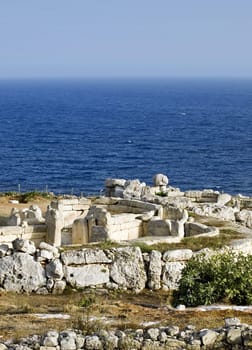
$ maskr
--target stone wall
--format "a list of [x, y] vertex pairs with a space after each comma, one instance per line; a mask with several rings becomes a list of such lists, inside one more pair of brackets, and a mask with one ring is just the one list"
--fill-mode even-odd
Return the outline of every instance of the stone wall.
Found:
[[190, 325], [181, 330], [178, 326], [170, 325], [157, 328], [140, 328], [136, 330], [124, 330], [126, 331], [116, 330], [110, 331], [100, 330], [90, 334], [86, 334], [79, 330], [67, 330], [60, 332], [50, 330], [45, 335], [34, 335], [23, 339], [16, 344], [14, 340], [0, 343], [0, 350], [14, 349], [19, 350], [26, 349], [49, 350], [76, 350], [80, 349], [87, 350], [128, 350], [132, 349], [151, 350], [190, 350], [213, 349], [237, 349], [244, 350], [252, 348], [252, 326], [247, 324], [242, 324], [238, 318], [226, 318], [224, 326], [214, 329], [204, 329], [197, 331], [194, 326]]
[[18, 238], [22, 239], [31, 240], [35, 243], [36, 246], [39, 246], [40, 242], [44, 241], [46, 240], [47, 230], [47, 226], [44, 224], [38, 224], [40, 225], [18, 226], [1, 226], [0, 229], [0, 245], [2, 244], [6, 244], [10, 247], [12, 245], [12, 241]]
[[149, 253], [142, 253], [139, 247], [122, 247], [103, 250], [95, 248], [87, 248], [76, 250], [69, 250], [60, 253], [58, 249], [42, 241], [37, 249], [32, 241], [20, 239], [17, 239], [12, 242], [12, 248], [5, 244], [0, 244], [0, 287], [7, 291], [18, 292], [34, 292], [40, 294], [55, 293], [59, 293], [63, 292], [67, 284], [74, 288], [80, 288], [102, 286], [111, 289], [127, 289], [138, 292], [146, 288], [156, 290], [161, 288], [165, 290], [176, 289], [181, 275], [181, 272], [187, 261], [193, 254], [191, 250], [185, 249], [168, 251], [163, 254], [154, 250]]

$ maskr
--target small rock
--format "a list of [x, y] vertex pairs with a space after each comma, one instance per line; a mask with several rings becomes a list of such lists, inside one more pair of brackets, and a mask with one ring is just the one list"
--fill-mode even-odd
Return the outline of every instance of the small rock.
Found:
[[154, 341], [158, 339], [159, 335], [160, 334], [159, 329], [155, 328], [151, 328], [147, 330], [146, 332], [146, 336], [147, 340], [148, 338]]
[[218, 336], [218, 333], [214, 331], [206, 329], [200, 332], [200, 336], [202, 344], [202, 345], [207, 346], [213, 346]]
[[95, 336], [87, 336], [85, 339], [85, 349], [90, 350], [101, 350], [103, 347], [102, 343], [98, 336], [94, 335]]
[[232, 318], [226, 318], [225, 321], [225, 325], [226, 327], [237, 326], [241, 325], [241, 322], [239, 318], [234, 317]]
[[20, 252], [27, 253], [31, 255], [35, 254], [36, 250], [35, 244], [31, 241], [30, 240], [26, 240], [18, 238], [12, 242], [12, 243], [14, 251]]
[[242, 342], [242, 334], [241, 329], [237, 328], [230, 328], [227, 332], [227, 341], [228, 343], [234, 345], [243, 343]]

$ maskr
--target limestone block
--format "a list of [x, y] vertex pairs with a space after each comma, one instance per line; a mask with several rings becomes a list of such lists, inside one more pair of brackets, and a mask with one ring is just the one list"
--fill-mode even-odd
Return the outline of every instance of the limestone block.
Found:
[[53, 254], [52, 252], [45, 249], [41, 249], [41, 251], [40, 249], [37, 255], [39, 261], [52, 260], [53, 258]]
[[196, 222], [190, 222], [185, 224], [185, 229], [186, 235], [187, 237], [204, 234], [209, 234], [213, 233], [214, 234], [218, 234], [218, 229]]
[[42, 249], [46, 250], [50, 252], [52, 252], [54, 258], [58, 258], [59, 257], [59, 253], [58, 249], [54, 246], [51, 245], [45, 242], [42, 242], [39, 244], [39, 248]]
[[180, 279], [181, 279], [181, 275], [182, 271], [186, 264], [182, 262], [166, 262], [163, 268], [162, 277], [162, 281], [165, 286], [170, 290], [173, 290], [178, 288], [178, 284]]
[[155, 250], [152, 250], [149, 257], [150, 261], [149, 260], [148, 277], [148, 287], [153, 290], [155, 290], [160, 289], [161, 285], [160, 284], [160, 279], [162, 271], [162, 265], [161, 258], [162, 256], [160, 252]]
[[64, 280], [56, 280], [53, 287], [52, 294], [62, 294], [64, 291], [66, 287], [66, 281]]
[[185, 234], [184, 227], [184, 222], [183, 224], [182, 220], [167, 220], [165, 221], [170, 221], [171, 228], [170, 235], [173, 236], [181, 238], [183, 238]]
[[35, 224], [33, 225], [29, 225], [25, 227], [24, 226], [24, 231], [25, 235], [27, 233], [43, 233], [41, 232], [46, 233], [47, 231], [47, 226], [44, 224]]
[[66, 280], [72, 287], [77, 288], [83, 288], [89, 286], [95, 285], [104, 284], [109, 282], [109, 271], [108, 266], [100, 264], [93, 264], [91, 265], [84, 265], [80, 267], [66, 266], [64, 267], [64, 271]]
[[90, 233], [90, 242], [98, 242], [103, 241], [109, 239], [109, 236], [108, 229], [103, 226], [93, 226]]
[[72, 230], [72, 244], [85, 244], [89, 242], [89, 236], [88, 223], [86, 218], [78, 218], [80, 219], [76, 219], [73, 223]]
[[16, 238], [12, 243], [12, 244], [14, 251], [27, 253], [32, 255], [36, 252], [36, 248], [33, 242], [32, 241]]
[[171, 235], [171, 221], [169, 220], [163, 220], [156, 218], [158, 217], [153, 217], [147, 224], [147, 236], [167, 236]]
[[90, 336], [86, 336], [85, 341], [85, 349], [90, 350], [102, 350], [103, 348], [102, 342], [101, 341], [97, 335], [94, 335]]
[[17, 238], [17, 236], [21, 236], [23, 232], [23, 228], [18, 226], [1, 226], [0, 229], [0, 237], [2, 236], [15, 235]]
[[109, 240], [117, 242], [129, 240], [129, 231], [127, 230], [121, 231], [117, 230], [113, 231], [111, 229], [111, 231], [109, 230], [108, 234], [108, 238]]
[[207, 329], [200, 331], [200, 337], [202, 345], [205, 346], [209, 347], [214, 346], [215, 341], [217, 340], [218, 334], [218, 333], [212, 330]]
[[163, 209], [163, 217], [164, 219], [177, 220], [184, 220], [184, 223], [188, 218], [188, 213], [185, 209], [174, 207], [170, 205], [165, 205]]
[[70, 199], [60, 199], [57, 201], [59, 205], [67, 206], [70, 205], [79, 204], [79, 202], [78, 198], [72, 198]]
[[234, 345], [242, 344], [242, 330], [238, 328], [231, 328], [227, 331], [227, 335], [226, 338], [228, 343]]
[[217, 204], [221, 206], [223, 206], [227, 204], [227, 203], [231, 201], [232, 197], [231, 195], [224, 193], [223, 194], [219, 194], [217, 197]]
[[188, 249], [178, 249], [174, 250], [166, 251], [163, 255], [163, 261], [167, 262], [176, 261], [185, 261], [189, 260], [192, 256], [193, 254], [192, 250]]
[[0, 282], [5, 290], [18, 293], [23, 292], [31, 293], [46, 285], [45, 272], [40, 263], [36, 262], [32, 256], [26, 253], [15, 253], [11, 256], [6, 256], [0, 260]]
[[136, 291], [140, 291], [145, 288], [145, 284], [147, 280], [147, 277], [141, 251], [139, 247], [127, 247], [123, 248], [118, 248], [114, 250], [114, 261], [111, 267], [110, 275], [113, 281], [119, 285], [119, 287], [125, 287]]
[[162, 174], [157, 174], [153, 176], [153, 185], [156, 186], [167, 186], [169, 181], [167, 176]]
[[72, 226], [73, 223], [75, 219], [76, 219], [80, 216], [80, 212], [78, 211], [69, 211], [67, 212], [63, 212], [64, 222], [64, 226], [62, 227], [68, 227]]
[[140, 226], [129, 230], [128, 233], [128, 240], [131, 240], [136, 239], [143, 236], [143, 230], [142, 226]]
[[58, 279], [62, 279], [64, 275], [63, 268], [63, 266], [60, 260], [59, 259], [55, 259], [47, 264], [45, 269], [47, 278]]
[[4, 257], [7, 253], [9, 249], [9, 248], [8, 244], [0, 244], [0, 258]]
[[54, 209], [53, 209], [49, 207], [46, 214], [46, 224], [48, 229], [47, 230], [47, 239], [48, 243], [49, 243], [56, 246], [60, 246], [61, 244], [61, 230], [63, 229], [64, 225], [64, 217], [61, 211]]
[[105, 187], [113, 188], [113, 187], [117, 186], [124, 187], [126, 182], [126, 180], [124, 179], [119, 179], [107, 178], [105, 181]]
[[64, 252], [61, 254], [61, 258], [65, 266], [66, 265], [75, 265], [94, 264], [106, 264], [111, 263], [111, 259], [109, 259], [106, 255], [103, 250], [99, 249], [85, 248], [86, 249], [78, 250], [73, 250]]
[[252, 210], [251, 210], [244, 209], [239, 212], [235, 214], [236, 221], [240, 222], [245, 225], [249, 228], [252, 228]]

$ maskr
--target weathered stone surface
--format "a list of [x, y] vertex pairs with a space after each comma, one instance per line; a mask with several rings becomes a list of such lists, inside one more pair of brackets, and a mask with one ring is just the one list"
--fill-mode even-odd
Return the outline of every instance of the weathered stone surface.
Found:
[[233, 345], [236, 344], [241, 344], [242, 342], [242, 332], [240, 328], [230, 328], [227, 332], [227, 341], [228, 343]]
[[232, 197], [232, 196], [226, 193], [222, 193], [224, 194], [219, 194], [217, 198], [217, 204], [221, 206], [223, 206], [227, 204], [227, 203], [231, 201]]
[[154, 186], [167, 186], [169, 182], [168, 177], [165, 175], [161, 174], [157, 174], [153, 176], [153, 182]]
[[218, 336], [218, 333], [214, 331], [207, 329], [208, 330], [204, 330], [200, 333], [200, 337], [202, 344], [202, 345], [207, 346], [213, 346]]
[[46, 275], [48, 278], [57, 279], [62, 279], [64, 275], [63, 268], [63, 266], [60, 260], [59, 259], [55, 259], [46, 265]]
[[7, 256], [1, 259], [0, 260], [0, 285], [2, 285], [5, 290], [9, 291], [18, 292], [18, 293], [23, 292], [31, 293], [46, 285], [45, 271], [40, 264], [34, 260], [32, 256], [26, 253], [15, 253], [11, 256]]
[[32, 255], [36, 252], [36, 248], [34, 243], [33, 242], [29, 240], [23, 240], [25, 239], [16, 238], [12, 243], [14, 251], [27, 253]]
[[40, 250], [46, 250], [52, 253], [54, 258], [58, 258], [59, 256], [59, 252], [57, 248], [56, 247], [49, 244], [45, 242], [40, 242], [39, 247]]
[[47, 333], [42, 341], [42, 345], [48, 347], [56, 347], [58, 344], [58, 340], [59, 336], [58, 332], [54, 331], [51, 331], [47, 332]]
[[61, 350], [76, 350], [77, 346], [76, 348], [75, 338], [76, 340], [76, 334], [75, 332], [70, 330], [71, 331], [65, 331], [60, 333], [59, 337], [59, 341]]
[[240, 319], [236, 317], [231, 317], [233, 318], [226, 318], [225, 321], [225, 325], [226, 327], [237, 326], [241, 325], [241, 323]]
[[139, 291], [145, 288], [146, 280], [147, 282], [147, 277], [141, 252], [140, 247], [126, 247], [124, 248], [118, 248], [114, 250], [114, 261], [111, 267], [110, 275], [113, 281], [119, 285], [120, 287], [124, 287], [135, 290], [135, 291]]
[[164, 285], [168, 287], [168, 289], [169, 289], [173, 290], [178, 288], [178, 284], [180, 279], [181, 279], [181, 275], [182, 271], [186, 264], [182, 262], [168, 262], [164, 265], [163, 270], [162, 281]]
[[155, 250], [152, 250], [149, 257], [149, 261], [148, 278], [148, 287], [151, 289], [155, 290], [160, 289], [161, 285], [160, 284], [160, 280], [162, 271], [162, 267], [161, 258], [162, 256], [160, 252]]
[[151, 339], [152, 340], [158, 340], [159, 335], [160, 333], [158, 328], [149, 328], [146, 332], [146, 337]]
[[63, 293], [65, 288], [66, 288], [66, 281], [64, 280], [56, 280], [54, 283], [53, 289], [52, 292], [54, 294], [61, 294]]
[[109, 188], [117, 186], [124, 187], [126, 182], [126, 180], [124, 179], [119, 179], [107, 178], [105, 181], [105, 187], [111, 187]]
[[188, 249], [176, 249], [178, 250], [174, 250], [166, 251], [163, 255], [163, 261], [167, 262], [178, 261], [185, 261], [189, 260], [192, 256], [193, 254], [192, 250]]
[[4, 257], [7, 253], [9, 249], [9, 246], [6, 244], [0, 244], [0, 258]]
[[66, 266], [64, 268], [65, 276], [66, 280], [72, 287], [79, 288], [83, 288], [89, 286], [108, 283], [109, 281], [109, 271], [108, 266], [100, 264], [94, 264], [90, 265], [84, 265], [80, 267]]
[[111, 263], [111, 259], [109, 259], [106, 255], [103, 250], [99, 249], [85, 248], [87, 249], [77, 250], [68, 251], [61, 253], [61, 257], [62, 260], [65, 265], [74, 265], [93, 264], [104, 264]]
[[99, 350], [103, 349], [103, 346], [101, 341], [98, 336], [94, 335], [92, 336], [87, 336], [85, 339], [85, 349], [90, 350]]
[[235, 216], [236, 220], [240, 222], [250, 228], [252, 228], [252, 210], [251, 210], [244, 209], [239, 212], [235, 214]]

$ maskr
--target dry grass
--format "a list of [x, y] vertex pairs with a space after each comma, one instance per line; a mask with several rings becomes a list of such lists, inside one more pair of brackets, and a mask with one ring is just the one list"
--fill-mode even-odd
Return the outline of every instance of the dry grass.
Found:
[[[91, 332], [103, 328], [118, 328], [122, 330], [129, 328], [139, 328], [143, 322], [155, 322], [159, 325], [176, 325], [182, 328], [189, 324], [193, 324], [197, 329], [223, 326], [223, 321], [225, 317], [239, 317], [243, 323], [252, 324], [252, 314], [248, 312], [241, 312], [229, 310], [223, 311], [213, 311], [203, 312], [193, 310], [181, 311], [170, 310], [170, 294], [162, 291], [157, 292], [153, 292], [146, 290], [137, 295], [129, 292], [126, 293], [88, 290], [82, 292], [68, 293], [58, 296], [50, 295], [46, 296], [32, 295], [16, 295], [8, 293], [1, 294], [0, 299], [0, 341], [12, 338], [18, 339], [25, 336], [35, 334], [42, 334], [51, 329], [62, 330], [68, 328], [73, 328], [77, 327], [81, 329], [85, 332]], [[39, 319], [35, 314], [37, 313], [48, 313], [52, 314], [59, 313], [69, 314], [71, 318], [67, 320], [59, 319]]]

